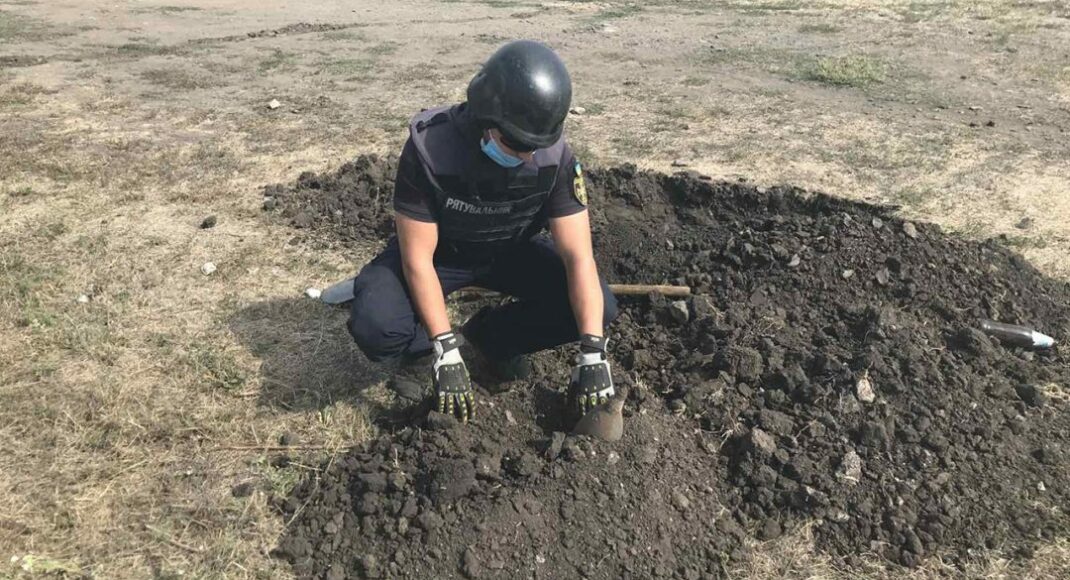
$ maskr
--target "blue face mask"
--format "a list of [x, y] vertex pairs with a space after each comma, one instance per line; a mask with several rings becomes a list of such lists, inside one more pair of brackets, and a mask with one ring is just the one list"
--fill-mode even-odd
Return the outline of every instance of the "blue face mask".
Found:
[[504, 152], [493, 138], [485, 138], [481, 140], [481, 149], [489, 158], [498, 164], [503, 167], [510, 168], [518, 167], [524, 163], [523, 159], [510, 155]]

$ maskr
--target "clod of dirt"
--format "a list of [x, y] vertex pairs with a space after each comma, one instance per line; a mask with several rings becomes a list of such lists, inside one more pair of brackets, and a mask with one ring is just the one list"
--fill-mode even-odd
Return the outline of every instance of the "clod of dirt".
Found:
[[762, 409], [759, 413], [758, 422], [764, 430], [771, 434], [781, 436], [791, 436], [794, 431], [794, 421], [790, 415], [771, 409]]
[[301, 212], [294, 218], [293, 222], [294, 227], [301, 228], [307, 228], [311, 226], [313, 222], [311, 215], [305, 212]]
[[217, 225], [217, 218], [214, 214], [209, 216], [205, 217], [200, 225], [200, 229], [211, 229]]
[[[903, 222], [891, 210], [787, 187], [760, 190], [738, 183], [708, 181], [690, 174], [660, 175], [625, 166], [586, 174], [599, 270], [612, 282], [685, 284], [693, 289], [687, 321], [674, 319], [668, 300], [621, 298], [621, 315], [609, 331], [616, 378], [637, 384], [628, 400], [637, 406], [621, 439], [612, 444], [585, 437], [555, 437], [565, 398], [546, 385], [564, 384], [569, 362], [564, 352], [540, 353], [531, 385], [493, 396], [494, 408], [462, 428], [453, 418], [428, 419], [429, 429], [398, 427], [331, 462], [279, 502], [289, 526], [275, 553], [290, 560], [298, 577], [318, 577], [337, 569], [401, 578], [456, 577], [464, 573], [469, 548], [486, 576], [513, 575], [537, 563], [540, 577], [723, 576], [723, 565], [746, 557], [746, 537], [774, 538], [811, 523], [818, 549], [837, 558], [876, 555], [891, 565], [913, 566], [938, 553], [943, 565], [964, 566], [980, 551], [994, 550], [1010, 558], [1026, 558], [1039, 543], [1070, 534], [1069, 413], [1063, 398], [1045, 397], [1046, 384], [1070, 385], [1070, 365], [1060, 347], [1030, 353], [992, 341], [975, 327], [981, 318], [1031, 325], [1041, 320], [1060, 339], [1070, 328], [1070, 286], [1042, 275], [996, 240], [978, 242], [945, 235], [933, 224]], [[296, 240], [309, 245], [378, 246], [390, 233], [393, 163], [363, 156], [330, 175], [302, 174], [297, 183], [264, 189], [280, 205], [270, 218], [290, 224], [304, 212]], [[453, 461], [470, 463], [475, 477], [457, 463], [467, 490], [437, 503], [431, 496], [437, 470]], [[857, 382], [865, 372], [880, 397], [863, 405]], [[360, 474], [386, 474], [385, 491], [366, 491]], [[674, 416], [661, 401], [680, 401], [687, 413]]]
[[686, 412], [687, 406], [686, 402], [680, 399], [674, 399], [669, 401], [668, 406], [670, 410], [673, 414], [680, 415]]
[[462, 570], [465, 576], [469, 578], [477, 578], [481, 576], [482, 572], [482, 567], [480, 562], [474, 551], [470, 547], [465, 550], [462, 559]]
[[759, 428], [756, 427], [751, 429], [747, 440], [748, 446], [750, 450], [756, 453], [760, 456], [768, 457], [773, 456], [777, 449], [776, 440], [773, 436]]
[[470, 491], [476, 480], [476, 470], [471, 460], [459, 459], [442, 462], [431, 471], [430, 491], [429, 495], [435, 504], [451, 503], [463, 497]]
[[426, 391], [421, 383], [401, 377], [393, 377], [388, 381], [386, 386], [398, 396], [404, 399], [415, 401], [419, 401], [426, 395]]
[[551, 440], [546, 452], [546, 456], [547, 460], [552, 461], [556, 459], [560, 456], [566, 437], [565, 433], [561, 432], [554, 432], [552, 435]]
[[1048, 400], [1047, 396], [1039, 386], [1032, 384], [1024, 384], [1016, 386], [1016, 391], [1019, 397], [1027, 404], [1033, 407], [1043, 407]]
[[216, 265], [212, 262], [205, 262], [200, 268], [201, 273], [206, 276], [210, 275], [217, 271]]
[[431, 411], [428, 415], [426, 421], [426, 426], [429, 431], [447, 431], [455, 428], [460, 424], [456, 418], [450, 414], [446, 414], [435, 411]]
[[577, 423], [573, 429], [574, 434], [590, 436], [601, 440], [610, 442], [620, 440], [623, 435], [623, 420], [622, 411], [624, 403], [624, 398], [614, 398], [586, 413]]
[[233, 497], [238, 498], [243, 498], [251, 496], [255, 490], [254, 484], [250, 482], [243, 482], [232, 487], [231, 492]]

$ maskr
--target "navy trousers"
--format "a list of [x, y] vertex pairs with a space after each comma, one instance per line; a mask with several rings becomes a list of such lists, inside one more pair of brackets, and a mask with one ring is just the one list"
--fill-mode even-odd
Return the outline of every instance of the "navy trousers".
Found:
[[[434, 263], [445, 296], [466, 286], [478, 286], [511, 296], [517, 299], [479, 316], [476, 332], [482, 339], [475, 345], [488, 357], [501, 360], [578, 340], [578, 330], [569, 299], [565, 268], [551, 241], [544, 237], [537, 237], [505, 252], [488, 263], [465, 267]], [[348, 329], [360, 348], [371, 361], [386, 361], [405, 356], [420, 356], [431, 351], [431, 343], [413, 307], [403, 272], [399, 246], [395, 237], [381, 253], [363, 268], [355, 280], [354, 295]], [[606, 327], [618, 315], [617, 302], [603, 279], [604, 313], [603, 322]]]

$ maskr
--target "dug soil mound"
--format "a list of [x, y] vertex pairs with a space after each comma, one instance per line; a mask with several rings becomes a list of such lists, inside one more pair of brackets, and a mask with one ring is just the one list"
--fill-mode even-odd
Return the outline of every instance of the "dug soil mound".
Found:
[[[770, 540], [812, 522], [820, 549], [846, 561], [873, 554], [896, 566], [914, 566], [932, 556], [959, 563], [982, 551], [1027, 559], [1037, 545], [1070, 532], [1070, 416], [1064, 390], [1070, 383], [1070, 364], [1060, 348], [1035, 353], [1001, 344], [976, 330], [982, 318], [1034, 326], [1062, 342], [1070, 338], [1070, 287], [1044, 276], [996, 241], [975, 242], [944, 234], [934, 225], [904, 222], [887, 209], [790, 188], [761, 189], [682, 174], [667, 176], [624, 167], [589, 172], [591, 212], [601, 270], [612, 282], [689, 284], [695, 295], [679, 303], [655, 297], [622, 300], [622, 314], [609, 333], [616, 375], [629, 389], [624, 440], [611, 444], [565, 435], [562, 394], [571, 347], [538, 356], [536, 378], [501, 395], [482, 394], [474, 424], [462, 427], [440, 415], [384, 430], [385, 434], [329, 464], [277, 503], [289, 525], [276, 550], [301, 577], [363, 577], [717, 578], [746, 554], [747, 539]], [[303, 175], [296, 185], [267, 188], [278, 215], [302, 229], [306, 243], [370, 244], [390, 233], [391, 164], [364, 156], [331, 175]]]

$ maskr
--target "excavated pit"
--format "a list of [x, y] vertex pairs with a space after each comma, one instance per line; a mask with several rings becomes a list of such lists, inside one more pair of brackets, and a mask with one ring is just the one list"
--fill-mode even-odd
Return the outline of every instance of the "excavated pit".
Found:
[[[497, 396], [483, 392], [474, 425], [461, 426], [439, 417], [383, 428], [383, 435], [333, 462], [276, 503], [289, 525], [275, 552], [291, 562], [298, 577], [505, 578], [520, 574], [548, 578], [717, 578], [747, 554], [746, 539], [770, 540], [812, 522], [819, 548], [848, 563], [874, 554], [894, 566], [914, 566], [935, 555], [954, 565], [986, 550], [1017, 560], [1070, 529], [1069, 415], [1066, 395], [1070, 366], [1061, 348], [1036, 353], [1002, 345], [976, 330], [981, 318], [1032, 325], [1062, 342], [1070, 337], [1070, 286], [1044, 276], [996, 240], [976, 242], [943, 233], [936, 225], [904, 222], [888, 209], [786, 187], [765, 190], [686, 174], [660, 175], [623, 167], [588, 172], [592, 220], [600, 270], [611, 282], [688, 284], [695, 294], [681, 304], [655, 297], [626, 300], [609, 336], [618, 381], [631, 386], [623, 441], [606, 443], [562, 436], [563, 390], [571, 348], [538, 355], [534, 379]], [[264, 188], [276, 217], [297, 227], [299, 244], [366, 247], [380, 244], [391, 233], [393, 163], [365, 155], [331, 174], [303, 174], [296, 183]], [[872, 386], [872, 394], [858, 391], [862, 377]]]

